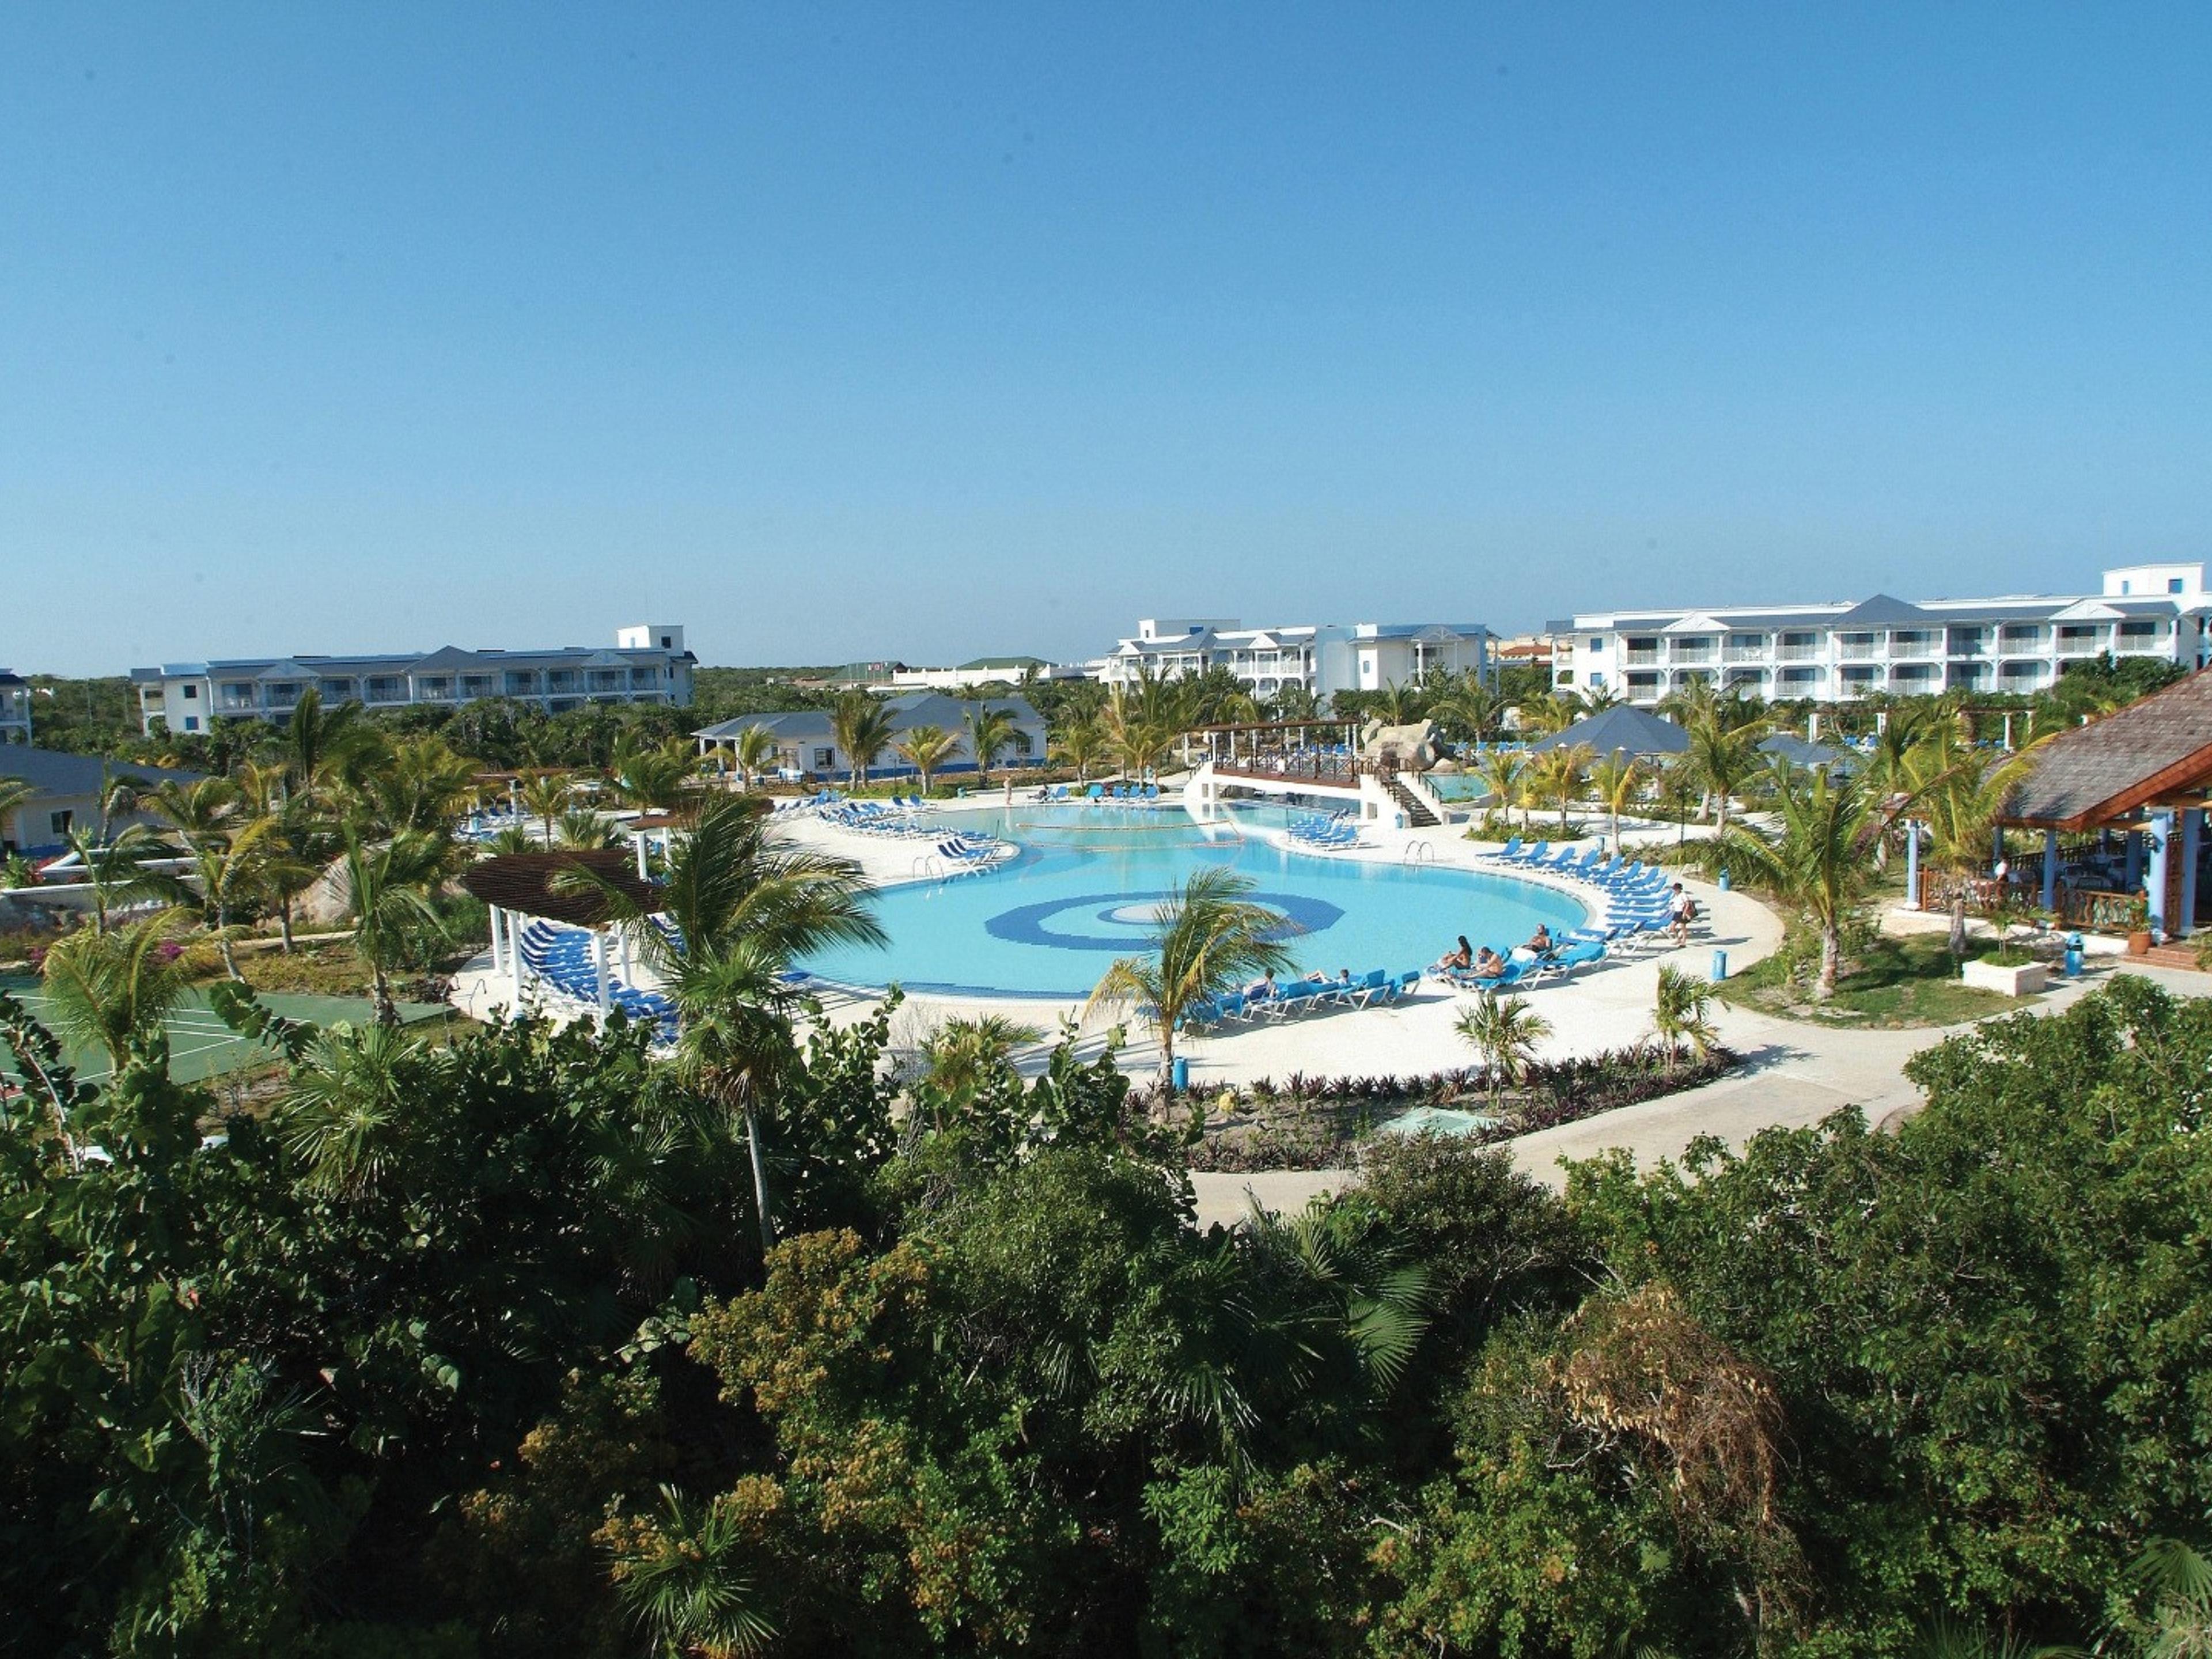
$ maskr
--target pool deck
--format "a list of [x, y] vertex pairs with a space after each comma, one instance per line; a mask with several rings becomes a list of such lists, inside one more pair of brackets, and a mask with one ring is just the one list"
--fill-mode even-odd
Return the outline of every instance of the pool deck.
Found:
[[[1747, 1058], [1746, 1067], [1713, 1084], [1508, 1142], [1517, 1166], [1537, 1181], [1563, 1184], [1563, 1161], [1622, 1148], [1644, 1164], [1679, 1157], [1696, 1138], [1711, 1134], [1734, 1146], [1767, 1127], [1804, 1127], [1850, 1105], [1875, 1122], [1917, 1109], [1921, 1097], [1901, 1071], [1909, 1057], [1963, 1028], [1863, 1031], [1790, 1021], [1719, 1003], [1712, 1014], [1723, 1041]], [[1184, 1040], [1177, 1049], [1190, 1060], [1194, 1088], [1307, 1076], [1416, 1075], [1465, 1066], [1474, 1057], [1452, 1025], [1471, 996], [1425, 979], [1410, 1000], [1386, 1007], [1328, 1012]], [[1771, 953], [1784, 933], [1780, 918], [1758, 900], [1682, 875], [1707, 921], [1690, 946], [1618, 961], [1522, 993], [1553, 1028], [1537, 1051], [1548, 1059], [1623, 1047], [1648, 1035], [1658, 969], [1664, 964], [1703, 975], [1721, 948], [1734, 972]], [[1200, 1223], [1234, 1222], [1255, 1200], [1272, 1209], [1294, 1208], [1357, 1178], [1352, 1170], [1194, 1175]], [[893, 1048], [914, 1052], [945, 1019], [994, 1012], [1053, 1035], [1061, 1017], [1079, 1018], [1080, 1002], [912, 993], [893, 1019]], [[787, 831], [798, 844], [853, 858], [870, 880], [887, 887], [915, 881], [915, 844], [844, 830], [807, 815], [788, 820]], [[1366, 826], [1361, 849], [1315, 855], [1402, 864], [1413, 842], [1424, 842], [1442, 867], [1499, 869], [1453, 828], [1403, 830]], [[483, 957], [457, 983], [455, 1003], [477, 1016], [511, 998]], [[1121, 1056], [1133, 1076], [1156, 1076], [1160, 1059], [1150, 1035], [1131, 1028]], [[866, 1016], [878, 999], [860, 991], [830, 998], [824, 1017], [840, 1024]], [[2203, 994], [2204, 976], [2130, 963], [2118, 971], [2142, 972], [2182, 994]], [[2115, 969], [2101, 966], [2085, 981], [2061, 986], [2035, 1004], [2037, 1012], [2065, 1007]], [[998, 793], [932, 805], [947, 821], [1005, 805]], [[1627, 851], [1676, 836], [1671, 828], [1626, 834]], [[1435, 950], [1441, 955], [1460, 927], [1440, 910]], [[1083, 1047], [1103, 1046], [1107, 1022], [1094, 1018], [1084, 1031]], [[1028, 1070], [1042, 1064], [1042, 1044], [1017, 1060]], [[1348, 963], [1355, 972], [1385, 964]]]

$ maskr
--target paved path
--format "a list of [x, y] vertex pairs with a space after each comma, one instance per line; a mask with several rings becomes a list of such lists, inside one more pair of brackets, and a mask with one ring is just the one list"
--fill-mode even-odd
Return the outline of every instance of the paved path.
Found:
[[[1784, 1020], [1725, 1006], [1717, 1020], [1724, 1040], [1751, 1058], [1750, 1068], [1700, 1088], [1539, 1133], [1507, 1143], [1519, 1170], [1557, 1188], [1565, 1185], [1564, 1159], [1585, 1159], [1613, 1148], [1627, 1150], [1641, 1166], [1680, 1158], [1693, 1139], [1710, 1133], [1738, 1148], [1763, 1128], [1808, 1126], [1846, 1106], [1856, 1106], [1875, 1125], [1899, 1111], [1917, 1109], [1923, 1097], [1901, 1071], [1910, 1056], [1969, 1026], [1899, 1030], [1855, 1030]], [[1298, 1208], [1316, 1194], [1335, 1191], [1356, 1178], [1353, 1171], [1339, 1170], [1256, 1175], [1194, 1174], [1200, 1224], [1235, 1221], [1255, 1198], [1270, 1209]], [[2042, 1014], [2065, 1008], [2117, 970], [2141, 974], [2179, 995], [2203, 996], [2212, 991], [2212, 981], [2203, 975], [2130, 963], [2100, 969], [2046, 995], [2033, 1010]]]

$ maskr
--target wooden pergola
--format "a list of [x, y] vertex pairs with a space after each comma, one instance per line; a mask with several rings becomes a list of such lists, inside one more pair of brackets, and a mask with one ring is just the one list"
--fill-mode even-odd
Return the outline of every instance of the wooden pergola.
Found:
[[649, 910], [659, 889], [633, 872], [630, 854], [617, 848], [515, 853], [484, 859], [461, 872], [462, 887], [488, 905], [494, 970], [509, 975], [518, 1008], [522, 1005], [526, 980], [516, 918], [529, 916], [591, 931], [600, 1009], [607, 1008], [611, 979], [608, 943], [612, 918], [606, 895], [595, 885], [561, 879], [583, 871], [625, 898]]
[[1356, 751], [1361, 720], [1338, 717], [1282, 721], [1228, 723], [1193, 728], [1186, 740], [1205, 738], [1210, 760], [1218, 772], [1274, 778], [1292, 777], [1340, 785], [1351, 783], [1357, 772]]

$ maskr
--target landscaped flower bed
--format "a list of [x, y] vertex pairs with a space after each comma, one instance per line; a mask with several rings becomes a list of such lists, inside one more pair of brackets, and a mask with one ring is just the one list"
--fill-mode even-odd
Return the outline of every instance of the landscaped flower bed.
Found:
[[1522, 1085], [1501, 1091], [1493, 1106], [1485, 1069], [1480, 1066], [1421, 1076], [1316, 1079], [1297, 1074], [1279, 1084], [1263, 1079], [1245, 1089], [1202, 1092], [1171, 1101], [1158, 1088], [1143, 1092], [1135, 1103], [1160, 1111], [1196, 1108], [1205, 1114], [1205, 1132], [1188, 1153], [1191, 1170], [1234, 1173], [1343, 1167], [1357, 1162], [1359, 1144], [1401, 1114], [1419, 1107], [1446, 1108], [1496, 1118], [1494, 1125], [1470, 1128], [1465, 1139], [1481, 1146], [1577, 1121], [1712, 1081], [1741, 1064], [1734, 1052], [1716, 1046], [1705, 1055], [1678, 1054], [1672, 1063], [1656, 1045], [1643, 1044], [1581, 1058], [1528, 1063]]

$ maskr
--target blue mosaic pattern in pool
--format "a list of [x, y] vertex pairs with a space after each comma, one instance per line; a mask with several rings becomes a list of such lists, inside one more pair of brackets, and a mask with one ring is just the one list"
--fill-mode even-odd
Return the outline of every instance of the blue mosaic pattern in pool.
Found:
[[1283, 933], [1301, 971], [1419, 968], [1443, 955], [1458, 934], [1502, 948], [1530, 937], [1540, 922], [1556, 932], [1585, 925], [1586, 910], [1570, 894], [1502, 874], [1363, 861], [1284, 850], [1249, 836], [1234, 822], [1200, 826], [1179, 812], [1019, 805], [997, 814], [962, 814], [963, 823], [1012, 839], [1021, 855], [987, 874], [887, 889], [874, 902], [892, 943], [883, 950], [837, 946], [803, 964], [829, 980], [873, 988], [896, 982], [915, 990], [1070, 999], [1086, 995], [1113, 956], [1142, 953], [1154, 928], [1156, 908], [1200, 866], [1226, 865], [1255, 882], [1254, 897], [1284, 917]]

